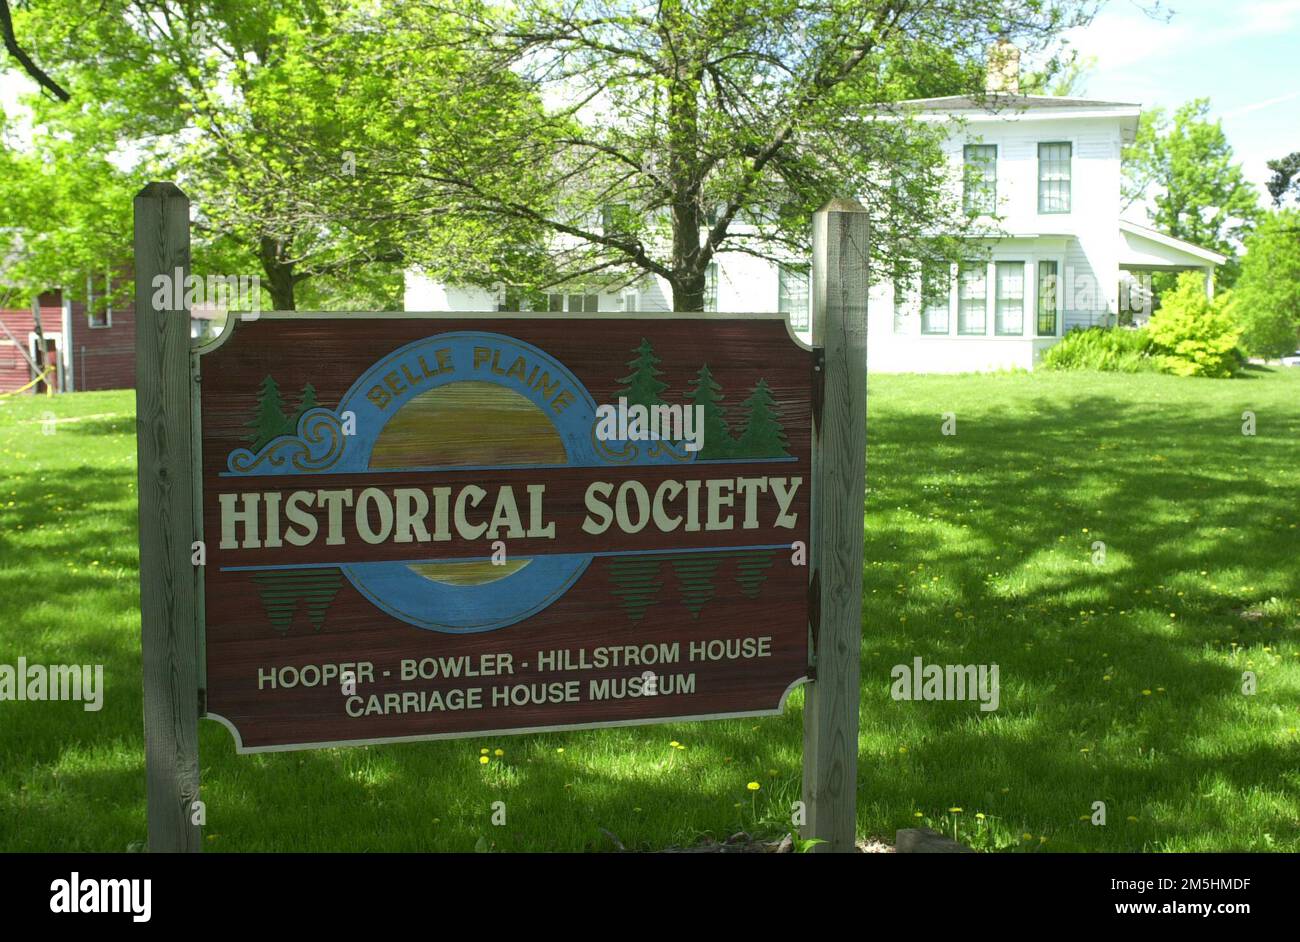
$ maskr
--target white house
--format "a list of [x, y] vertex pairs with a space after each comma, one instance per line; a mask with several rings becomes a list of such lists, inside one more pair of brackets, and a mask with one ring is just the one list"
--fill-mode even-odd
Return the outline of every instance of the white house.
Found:
[[[950, 126], [944, 146], [964, 209], [992, 236], [972, 240], [969, 261], [928, 268], [910, 283], [873, 285], [869, 298], [868, 369], [889, 372], [959, 372], [1017, 368], [1032, 369], [1043, 352], [1073, 327], [1145, 321], [1147, 314], [1151, 271], [1202, 270], [1212, 292], [1214, 268], [1225, 261], [1223, 256], [1121, 219], [1120, 154], [1136, 133], [1141, 108], [1135, 104], [1018, 93], [1016, 54], [1010, 49], [1011, 69], [990, 68], [990, 90], [985, 98], [951, 97], [903, 102], [920, 119]], [[709, 272], [706, 309], [744, 313], [783, 310], [797, 330], [807, 331], [807, 279], [805, 265], [775, 265], [748, 254], [720, 252]], [[616, 294], [578, 289], [549, 294], [548, 309], [581, 312], [669, 309], [671, 293], [663, 280], [649, 275], [635, 288]], [[514, 308], [519, 302], [502, 292], [442, 285], [411, 271], [406, 280], [405, 305], [408, 310], [493, 310]]]

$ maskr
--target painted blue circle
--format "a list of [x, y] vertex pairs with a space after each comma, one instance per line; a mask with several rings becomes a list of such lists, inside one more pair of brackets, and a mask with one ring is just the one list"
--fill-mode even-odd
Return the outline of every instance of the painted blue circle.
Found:
[[[466, 331], [438, 334], [403, 346], [369, 368], [341, 398], [338, 416], [354, 413], [356, 434], [346, 436], [343, 455], [330, 472], [370, 472], [371, 453], [385, 425], [411, 399], [432, 389], [460, 381], [491, 381], [527, 398], [552, 422], [564, 446], [567, 466], [598, 466], [616, 463], [595, 439], [596, 403], [581, 382], [564, 365], [537, 347], [499, 333]], [[353, 563], [340, 567], [351, 583], [377, 607], [395, 617], [420, 628], [451, 633], [485, 632], [514, 624], [541, 611], [570, 589], [592, 561], [588, 553], [534, 556], [520, 569], [492, 582], [476, 585], [455, 585], [434, 581], [409, 568], [417, 560]], [[529, 366], [521, 377], [494, 369], [482, 369], [481, 350], [498, 350], [500, 365], [521, 356]], [[668, 454], [638, 454], [629, 464], [660, 463], [683, 460]], [[556, 389], [568, 390], [572, 397], [557, 411]], [[439, 350], [454, 369], [439, 371]], [[440, 470], [436, 468], [403, 469], [384, 470]]]

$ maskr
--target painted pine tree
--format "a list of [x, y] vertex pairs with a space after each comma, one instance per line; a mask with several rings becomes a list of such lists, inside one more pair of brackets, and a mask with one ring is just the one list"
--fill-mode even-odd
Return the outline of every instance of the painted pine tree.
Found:
[[701, 367], [694, 381], [694, 387], [686, 392], [687, 397], [694, 405], [703, 407], [704, 429], [703, 447], [698, 454], [699, 459], [717, 459], [732, 456], [735, 446], [726, 417], [726, 409], [721, 403], [724, 398], [720, 384], [716, 383], [706, 363]]
[[662, 395], [668, 384], [657, 378], [663, 374], [657, 367], [661, 361], [654, 353], [651, 344], [644, 337], [635, 351], [636, 356], [626, 364], [633, 371], [627, 376], [617, 380], [626, 386], [618, 391], [620, 396], [625, 397], [629, 406], [638, 404], [649, 408], [653, 406], [665, 404]]
[[734, 457], [763, 458], [788, 457], [788, 441], [778, 417], [778, 408], [767, 384], [760, 378], [753, 391], [743, 404], [746, 414], [745, 426], [734, 453]]
[[284, 404], [278, 386], [269, 373], [261, 383], [255, 419], [246, 426], [252, 430], [247, 437], [252, 451], [257, 452], [275, 437], [286, 434], [290, 434], [293, 430], [289, 420], [284, 411]]
[[292, 427], [295, 432], [301, 417], [310, 409], [314, 408], [318, 405], [316, 391], [311, 383], [307, 382], [304, 386], [300, 394], [299, 403], [299, 407], [292, 420]]

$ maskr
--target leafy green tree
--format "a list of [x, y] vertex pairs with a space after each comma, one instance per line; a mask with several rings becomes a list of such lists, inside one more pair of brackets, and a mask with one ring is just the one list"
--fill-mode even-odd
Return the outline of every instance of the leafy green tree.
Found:
[[69, 101], [70, 94], [54, 79], [45, 72], [31, 58], [19, 42], [14, 26], [11, 8], [8, 0], [0, 0], [0, 39], [8, 52], [24, 71], [43, 88], [62, 101]]
[[[386, 64], [390, 46], [410, 39], [385, 31], [388, 2], [358, 6], [338, 0], [105, 0], [89, 18], [80, 0], [35, 0], [19, 22], [25, 35], [40, 36], [42, 57], [76, 89], [75, 110], [67, 105], [53, 118], [83, 132], [93, 118], [94, 134], [72, 143], [91, 154], [133, 154], [151, 177], [175, 179], [195, 203], [194, 270], [233, 274], [257, 271], [273, 308], [400, 306], [404, 243], [447, 258], [450, 266], [479, 253], [499, 258], [512, 233], [498, 225], [492, 237], [458, 222], [454, 212], [426, 212], [398, 224], [393, 212], [391, 179], [359, 161], [348, 140], [378, 115], [400, 114], [384, 124], [389, 145], [416, 147], [426, 128], [454, 118], [483, 128], [503, 126], [512, 103], [506, 98], [460, 98], [446, 81], [411, 88]], [[462, 51], [445, 44], [423, 62], [440, 80], [470, 69]]]
[[1248, 353], [1256, 356], [1275, 357], [1293, 352], [1300, 347], [1300, 215], [1300, 209], [1291, 208], [1268, 214], [1246, 241], [1246, 252], [1240, 277], [1234, 291], [1237, 311], [1244, 327], [1243, 343]]
[[1209, 120], [1209, 100], [1202, 97], [1177, 108], [1171, 120], [1160, 108], [1143, 113], [1134, 143], [1125, 149], [1123, 156], [1123, 189], [1124, 209], [1146, 199], [1151, 226], [1170, 235], [1230, 257], [1217, 276], [1224, 286], [1232, 286], [1239, 270], [1239, 261], [1234, 257], [1241, 240], [1260, 214], [1259, 196], [1254, 186], [1246, 180], [1240, 164], [1236, 162], [1219, 120]]
[[1157, 362], [1162, 370], [1181, 376], [1227, 377], [1234, 373], [1237, 365], [1237, 345], [1243, 332], [1236, 320], [1232, 292], [1223, 291], [1212, 301], [1206, 296], [1202, 274], [1190, 270], [1179, 275], [1174, 289], [1163, 296], [1159, 307], [1151, 317], [1147, 329], [1158, 351]]
[[1277, 159], [1267, 161], [1267, 165], [1273, 175], [1266, 185], [1275, 205], [1279, 206], [1289, 193], [1293, 198], [1300, 199], [1300, 150]]
[[294, 429], [285, 413], [284, 404], [279, 388], [272, 376], [268, 374], [260, 386], [257, 409], [254, 419], [246, 426], [252, 430], [246, 438], [250, 443], [250, 450], [257, 452], [276, 437], [293, 433]]
[[619, 390], [619, 395], [626, 398], [628, 405], [641, 405], [647, 408], [665, 403], [661, 395], [668, 385], [659, 379], [663, 372], [657, 368], [661, 360], [654, 354], [652, 346], [644, 337], [635, 350], [636, 356], [626, 364], [633, 372], [617, 381], [626, 385]]
[[778, 417], [778, 408], [769, 388], [764, 380], [760, 378], [751, 394], [742, 404], [746, 414], [745, 425], [734, 452], [737, 457], [789, 457], [787, 438]]
[[698, 371], [692, 388], [685, 394], [694, 406], [703, 407], [703, 446], [698, 454], [700, 459], [716, 459], [730, 456], [735, 446], [726, 417], [726, 408], [721, 404], [724, 398], [721, 387], [713, 377], [706, 363]]
[[425, 0], [394, 0], [389, 10], [406, 40], [390, 44], [389, 66], [404, 74], [429, 71], [420, 61], [449, 43], [489, 62], [479, 75], [461, 75], [457, 96], [475, 101], [498, 76], [516, 76], [531, 100], [546, 103], [534, 111], [513, 109], [502, 122], [421, 122], [422, 138], [394, 143], [386, 129], [394, 118], [379, 114], [357, 159], [384, 167], [403, 192], [394, 202], [410, 217], [451, 207], [466, 225], [530, 225], [550, 251], [548, 278], [631, 283], [651, 274], [667, 280], [677, 310], [703, 310], [708, 268], [720, 251], [740, 251], [783, 262], [808, 253], [811, 214], [833, 196], [858, 195], [872, 214], [872, 255], [886, 264], [894, 256], [915, 258], [924, 233], [974, 226], [951, 203], [939, 128], [913, 119], [901, 99], [983, 92], [985, 52], [1006, 33], [1029, 55], [1052, 48], [1063, 29], [1086, 20], [1088, 4], [1066, 0], [866, 0], [670, 0], [648, 5], [637, 0], [520, 0], [495, 8], [470, 0], [431, 5]]

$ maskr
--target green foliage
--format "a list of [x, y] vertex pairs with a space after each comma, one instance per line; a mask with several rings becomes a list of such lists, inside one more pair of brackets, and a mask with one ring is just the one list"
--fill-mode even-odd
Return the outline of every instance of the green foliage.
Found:
[[1266, 186], [1275, 204], [1280, 206], [1289, 193], [1292, 197], [1300, 198], [1300, 151], [1295, 151], [1281, 158], [1267, 161], [1266, 165], [1273, 173]]
[[1246, 253], [1240, 277], [1234, 292], [1236, 309], [1244, 330], [1242, 343], [1248, 353], [1255, 356], [1274, 357], [1291, 353], [1300, 346], [1300, 210], [1292, 208], [1269, 214], [1246, 242]]
[[1153, 354], [1153, 341], [1145, 329], [1132, 329], [1120, 327], [1092, 327], [1070, 331], [1056, 344], [1047, 350], [1040, 364], [1042, 368], [1050, 370], [1092, 370], [1128, 373], [1154, 371], [1157, 367]]
[[1123, 153], [1123, 194], [1126, 208], [1151, 196], [1154, 208], [1150, 213], [1151, 226], [1175, 237], [1230, 257], [1219, 273], [1219, 283], [1229, 287], [1236, 281], [1237, 263], [1233, 257], [1238, 243], [1261, 213], [1256, 188], [1247, 181], [1218, 120], [1209, 120], [1209, 99], [1196, 99], [1178, 108], [1171, 119], [1159, 107], [1143, 113], [1136, 139]]
[[[431, 14], [424, 0], [385, 0], [379, 29], [384, 65], [423, 101], [437, 100], [423, 88], [439, 89], [465, 102], [502, 103], [502, 115], [462, 118], [443, 109], [432, 122], [421, 109], [388, 109], [361, 102], [366, 122], [356, 122], [358, 165], [383, 167], [386, 179], [401, 189], [389, 203], [412, 222], [454, 209], [458, 223], [488, 232], [506, 225], [533, 227], [549, 263], [529, 270], [532, 279], [625, 285], [652, 274], [669, 283], [677, 310], [702, 310], [707, 267], [732, 246], [773, 260], [809, 250], [810, 215], [833, 195], [863, 195], [872, 212], [873, 258], [885, 266], [898, 257], [915, 257], [921, 236], [959, 226], [965, 234], [978, 227], [951, 204], [940, 129], [899, 112], [899, 100], [983, 91], [983, 56], [996, 37], [1008, 32], [1028, 56], [1052, 52], [1062, 31], [1086, 18], [1087, 4], [1072, 0], [954, 0], [939, 7], [912, 3], [901, 16], [894, 0], [827, 3], [821, 0], [671, 0], [648, 6], [638, 0], [522, 0], [494, 7], [456, 3], [456, 13]], [[441, 66], [448, 45], [489, 64], [475, 72]], [[862, 117], [884, 109], [899, 120], [864, 122]], [[405, 241], [407, 255], [426, 254], [425, 241]], [[414, 123], [420, 134], [396, 134], [398, 122]], [[476, 271], [472, 259], [455, 273], [462, 280]]]
[[1164, 295], [1147, 328], [1157, 349], [1157, 362], [1163, 371], [1182, 376], [1228, 377], [1234, 373], [1238, 364], [1237, 346], [1242, 334], [1235, 312], [1231, 292], [1222, 292], [1212, 301], [1206, 297], [1203, 276], [1195, 271], [1181, 273], [1173, 291]]

